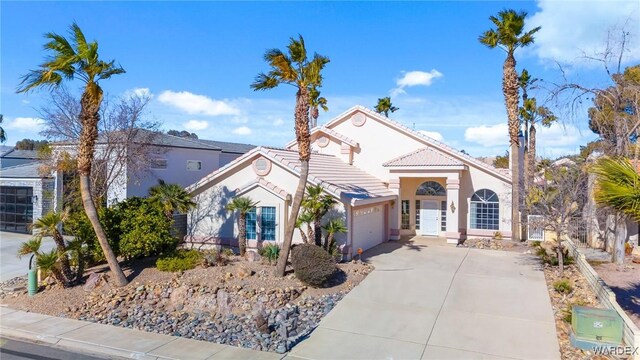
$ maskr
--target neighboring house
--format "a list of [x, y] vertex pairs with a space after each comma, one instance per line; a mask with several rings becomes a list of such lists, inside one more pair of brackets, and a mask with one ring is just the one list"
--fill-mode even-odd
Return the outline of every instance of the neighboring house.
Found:
[[[321, 184], [338, 203], [328, 216], [343, 218], [349, 231], [338, 238], [348, 258], [359, 248], [365, 250], [390, 239], [396, 240], [405, 235], [420, 235], [445, 237], [449, 243], [456, 243], [467, 237], [493, 237], [497, 231], [505, 238], [511, 238], [511, 179], [509, 174], [502, 172], [487, 164], [361, 106], [355, 106], [324, 125], [311, 130], [312, 153], [309, 169], [309, 184]], [[282, 242], [292, 198], [297, 185], [300, 168], [296, 142], [292, 141], [284, 148], [260, 147], [254, 149], [187, 188], [199, 206], [188, 215], [188, 241], [217, 244], [235, 244], [237, 234], [236, 215], [226, 211], [225, 206], [235, 196], [248, 196], [259, 202], [255, 211], [247, 216], [247, 229], [249, 245], [255, 247], [259, 241]], [[300, 241], [298, 231], [295, 240]]]
[[[157, 185], [159, 180], [169, 183], [174, 183], [185, 187], [197, 181], [207, 174], [220, 168], [250, 149], [254, 147], [253, 145], [184, 138], [162, 133], [154, 133], [139, 129], [133, 142], [137, 148], [142, 144], [147, 148], [144, 157], [148, 157], [146, 165], [142, 170], [124, 162], [120, 154], [112, 161], [109, 156], [101, 156], [107, 159], [106, 171], [112, 171], [109, 178], [110, 185], [107, 192], [107, 203], [111, 204], [135, 196], [146, 196], [150, 187]], [[76, 144], [54, 144], [54, 152], [61, 151], [75, 153]], [[96, 146], [96, 153], [99, 154], [107, 148], [114, 148], [113, 139], [111, 144], [104, 140], [99, 140]], [[62, 194], [62, 181], [59, 181], [56, 194]], [[63, 176], [60, 171], [56, 177]], [[111, 150], [115, 155], [119, 152]]]
[[[114, 178], [107, 192], [107, 200], [109, 204], [134, 196], [146, 196], [150, 187], [158, 184], [158, 180], [186, 186], [197, 181], [207, 174], [217, 170], [253, 147], [252, 145], [204, 140], [192, 140], [159, 133], [151, 137], [140, 137], [151, 140], [145, 146], [153, 147], [154, 151], [148, 152], [150, 168], [134, 173], [130, 165], [108, 162], [104, 168]], [[9, 231], [31, 233], [30, 225], [44, 214], [63, 204], [63, 195], [64, 173], [59, 171], [47, 176], [42, 176], [39, 172], [40, 162], [34, 156], [35, 152], [13, 150], [2, 156], [2, 169], [0, 169], [0, 231]], [[73, 155], [78, 145], [70, 143], [52, 143], [53, 154], [59, 154], [64, 151]], [[98, 154], [105, 149], [105, 142], [98, 141], [95, 152]], [[5, 167], [9, 162], [21, 161], [19, 165]]]
[[53, 209], [53, 191], [55, 187], [55, 180], [50, 176], [42, 176], [39, 171], [40, 162], [31, 162], [29, 163], [7, 167], [0, 168], [0, 231], [6, 231], [26, 233], [31, 233], [30, 227], [34, 219], [37, 219]]
[[7, 150], [0, 153], [0, 169], [36, 162], [40, 159], [36, 150], [18, 150], [14, 148], [11, 148]]

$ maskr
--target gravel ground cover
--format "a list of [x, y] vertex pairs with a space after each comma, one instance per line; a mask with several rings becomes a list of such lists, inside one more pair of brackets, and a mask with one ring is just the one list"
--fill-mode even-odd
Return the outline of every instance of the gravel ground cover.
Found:
[[159, 272], [153, 265], [155, 259], [145, 259], [125, 268], [125, 273], [132, 281], [126, 287], [116, 288], [109, 285], [108, 272], [102, 268], [89, 269], [97, 281], [95, 288], [89, 289], [87, 285], [68, 288], [48, 286], [31, 298], [25, 293], [26, 278], [16, 278], [0, 284], [0, 303], [17, 309], [125, 327], [266, 351], [284, 353], [310, 333], [343, 296], [361, 281], [373, 270], [370, 265], [360, 262], [338, 264], [339, 271], [325, 288], [312, 288], [304, 285], [291, 273], [284, 278], [273, 277], [274, 267], [258, 262], [251, 262], [235, 257], [227, 266], [199, 268], [180, 273]]

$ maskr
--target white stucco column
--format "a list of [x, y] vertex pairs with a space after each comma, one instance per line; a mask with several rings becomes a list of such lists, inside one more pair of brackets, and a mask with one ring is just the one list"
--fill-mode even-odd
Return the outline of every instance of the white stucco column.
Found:
[[459, 194], [460, 182], [459, 177], [456, 173], [456, 177], [449, 176], [446, 181], [447, 201], [446, 235], [447, 241], [448, 243], [457, 244], [461, 238], [461, 235], [459, 227], [459, 213], [460, 209], [459, 202]]
[[393, 178], [389, 180], [389, 190], [393, 192], [397, 195], [397, 199], [393, 202], [393, 206], [389, 206], [389, 230], [390, 240], [400, 240], [401, 215], [400, 192], [400, 178]]

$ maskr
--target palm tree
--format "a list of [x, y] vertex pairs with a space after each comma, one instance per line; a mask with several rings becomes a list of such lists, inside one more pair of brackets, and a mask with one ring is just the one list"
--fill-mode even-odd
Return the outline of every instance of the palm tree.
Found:
[[333, 218], [326, 223], [323, 227], [326, 233], [326, 236], [324, 246], [325, 250], [330, 252], [335, 245], [333, 239], [335, 234], [340, 233], [346, 233], [348, 230], [344, 223], [343, 219], [337, 218]]
[[61, 271], [59, 267], [60, 262], [59, 261], [60, 254], [58, 253], [56, 249], [52, 249], [49, 253], [38, 253], [36, 257], [36, 263], [38, 267], [44, 274], [51, 273], [58, 283], [65, 285], [65, 277]]
[[513, 10], [504, 10], [499, 12], [497, 17], [492, 15], [489, 19], [496, 27], [484, 32], [479, 38], [479, 42], [490, 48], [499, 48], [506, 52], [506, 58], [503, 65], [503, 78], [502, 85], [508, 117], [508, 122], [510, 145], [510, 151], [512, 158], [512, 234], [514, 240], [519, 241], [520, 237], [519, 221], [520, 201], [519, 187], [520, 181], [519, 164], [518, 139], [520, 126], [518, 116], [519, 94], [519, 84], [514, 53], [517, 48], [528, 46], [534, 42], [533, 34], [540, 30], [539, 26], [527, 32], [523, 33], [527, 13]]
[[[1, 125], [0, 128], [0, 143], [2, 143], [6, 142], [6, 133], [3, 127]], [[4, 115], [0, 114], [0, 124], [4, 123], [3, 122], [3, 116]]]
[[98, 81], [108, 79], [112, 76], [124, 73], [124, 69], [116, 65], [114, 60], [106, 62], [98, 58], [98, 43], [94, 41], [88, 43], [83, 33], [77, 24], [73, 23], [70, 28], [71, 42], [63, 36], [53, 33], [48, 33], [44, 36], [49, 40], [44, 47], [53, 54], [36, 70], [32, 70], [24, 76], [17, 92], [26, 92], [39, 88], [57, 88], [64, 80], [71, 81], [79, 78], [84, 86], [81, 98], [81, 108], [79, 117], [82, 125], [79, 141], [77, 162], [80, 184], [80, 191], [85, 212], [92, 225], [104, 253], [110, 269], [118, 286], [123, 286], [127, 284], [127, 280], [119, 265], [117, 259], [108, 243], [106, 235], [100, 223], [94, 200], [91, 195], [91, 184], [90, 177], [94, 154], [95, 145], [98, 137], [98, 125], [100, 118], [99, 110], [103, 99], [103, 91]]
[[[314, 223], [314, 218], [312, 214], [308, 212], [303, 210], [299, 215], [296, 221], [295, 228], [299, 229], [301, 237], [304, 243], [307, 244], [311, 242], [311, 240], [315, 240], [314, 228], [310, 225]], [[306, 223], [307, 231], [306, 234], [301, 226]]]
[[246, 252], [247, 243], [246, 232], [246, 214], [256, 207], [257, 203], [248, 197], [235, 197], [226, 207], [227, 210], [233, 212], [239, 212], [238, 220], [238, 224], [239, 234], [238, 239], [240, 254], [240, 256], [244, 256]]
[[194, 208], [197, 205], [192, 200], [190, 194], [178, 184], [166, 184], [163, 180], [159, 180], [158, 185], [154, 186], [149, 189], [149, 198], [152, 203], [158, 206], [162, 209], [165, 216], [169, 221], [172, 221], [174, 212], [185, 213]]
[[328, 111], [327, 100], [326, 98], [320, 96], [320, 92], [317, 87], [312, 87], [310, 90], [310, 128], [315, 128], [317, 125], [317, 120], [319, 116], [319, 108], [321, 108], [325, 111]]
[[385, 117], [388, 117], [389, 112], [394, 112], [400, 109], [392, 105], [390, 97], [385, 97], [383, 98], [379, 98], [378, 101], [377, 105], [375, 107], [375, 111], [379, 113], [384, 113]]
[[[629, 159], [625, 158], [612, 158], [607, 157], [599, 159], [591, 171], [597, 176], [594, 193], [595, 201], [600, 205], [608, 207], [616, 212], [616, 226], [626, 227], [625, 217], [633, 219], [635, 221], [640, 221], [640, 175]], [[624, 264], [624, 246], [626, 231], [616, 231], [616, 241], [613, 253], [613, 261], [619, 265]]]
[[307, 182], [309, 170], [309, 161], [311, 153], [309, 122], [310, 92], [322, 86], [322, 71], [330, 59], [316, 53], [309, 60], [303, 37], [299, 35], [298, 39], [290, 38], [287, 55], [278, 49], [267, 50], [264, 57], [271, 69], [268, 73], [260, 73], [251, 85], [254, 90], [266, 90], [275, 88], [282, 84], [290, 85], [296, 88], [295, 123], [295, 130], [299, 156], [301, 163], [299, 181], [291, 206], [290, 216], [286, 224], [284, 240], [279, 258], [276, 267], [276, 276], [284, 276], [289, 255], [296, 221]]
[[18, 250], [18, 258], [21, 258], [22, 256], [31, 255], [29, 266], [30, 271], [31, 270], [33, 257], [37, 256], [41, 247], [42, 238], [38, 237], [34, 237], [34, 238], [22, 243]]
[[64, 239], [59, 229], [68, 218], [68, 213], [66, 212], [50, 212], [38, 219], [34, 221], [32, 227], [37, 233], [36, 237], [40, 238], [45, 237], [52, 237], [56, 245], [59, 261], [60, 259], [60, 268], [65, 280], [62, 284], [67, 285], [74, 279], [67, 254], [66, 255], [67, 249], [65, 245]]
[[309, 213], [313, 220], [313, 228], [314, 226], [313, 239], [317, 246], [322, 246], [322, 242], [321, 223], [322, 219], [333, 206], [337, 202], [334, 198], [324, 192], [324, 188], [320, 185], [311, 185], [306, 188], [306, 194], [302, 201], [302, 207], [305, 212]]

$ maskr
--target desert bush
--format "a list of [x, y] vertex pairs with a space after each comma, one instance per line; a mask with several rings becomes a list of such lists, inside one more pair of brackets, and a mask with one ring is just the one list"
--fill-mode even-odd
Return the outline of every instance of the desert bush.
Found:
[[267, 260], [270, 265], [276, 263], [279, 256], [280, 252], [280, 248], [278, 245], [274, 244], [265, 244], [259, 251], [259, 255]]
[[171, 234], [171, 221], [166, 218], [161, 208], [157, 205], [145, 199], [137, 198], [130, 198], [125, 201], [120, 203], [114, 208], [121, 213], [121, 223], [120, 225], [121, 235], [119, 243], [120, 255], [128, 259], [163, 254], [170, 254], [175, 251], [178, 241]]
[[332, 276], [336, 272], [337, 268], [333, 257], [323, 249], [313, 244], [301, 244], [293, 247], [291, 255], [291, 260], [295, 275], [298, 279], [307, 284], [314, 287], [322, 287]]
[[[83, 209], [71, 212], [67, 220], [63, 225], [63, 229], [66, 234], [72, 235], [77, 239], [86, 244], [87, 248], [89, 265], [99, 262], [105, 261], [104, 253], [98, 241], [93, 228]], [[120, 256], [119, 247], [119, 243], [121, 235], [120, 225], [121, 221], [121, 213], [112, 208], [107, 208], [101, 205], [98, 209], [99, 220], [107, 236], [108, 242], [113, 251], [116, 256]]]
[[493, 235], [493, 239], [496, 240], [503, 240], [503, 236], [501, 232], [499, 231], [495, 231]]
[[573, 287], [568, 279], [562, 279], [553, 283], [553, 287], [558, 293], [567, 294], [571, 293], [573, 291]]
[[537, 249], [541, 247], [541, 241], [531, 241], [530, 244], [530, 246]]
[[233, 250], [226, 248], [228, 249], [211, 250], [207, 250], [202, 253], [202, 262], [203, 266], [207, 267], [214, 266], [223, 266], [227, 264], [230, 260], [230, 259], [234, 254]]
[[[543, 263], [552, 266], [558, 266], [559, 262], [557, 256], [557, 246], [555, 246], [551, 249], [548, 250], [541, 246], [537, 247], [535, 254], [540, 257]], [[564, 265], [569, 265], [575, 263], [574, 259], [570, 256], [567, 248], [563, 248], [563, 259]]]
[[176, 272], [189, 270], [195, 268], [201, 261], [202, 255], [198, 251], [194, 250], [178, 250], [172, 254], [164, 256], [160, 258], [156, 261], [156, 266], [158, 270], [168, 272]]

